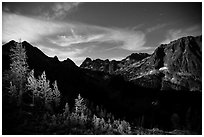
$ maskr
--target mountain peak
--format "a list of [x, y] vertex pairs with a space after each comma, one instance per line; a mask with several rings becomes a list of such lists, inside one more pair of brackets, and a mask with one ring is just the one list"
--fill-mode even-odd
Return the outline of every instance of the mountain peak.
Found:
[[[189, 90], [194, 90], [194, 89], [198, 90], [202, 89], [200, 83], [201, 83], [202, 65], [202, 36], [192, 37], [194, 36], [186, 36], [188, 37], [183, 37], [173, 41], [168, 44], [162, 44], [156, 48], [152, 55], [145, 53], [133, 53], [120, 61], [112, 62], [114, 61], [95, 59], [97, 60], [92, 60], [88, 58], [84, 61], [80, 67], [82, 68], [100, 71], [113, 74], [111, 73], [119, 74], [123, 75], [128, 81], [135, 81], [140, 80], [147, 76], [151, 79], [155, 79], [161, 83], [156, 83], [161, 86], [166, 80], [172, 84], [176, 84]], [[152, 86], [152, 83], [148, 84]], [[140, 85], [142, 85], [140, 81]], [[148, 80], [143, 80], [146, 81]]]
[[126, 57], [127, 58], [120, 60], [122, 61], [111, 60], [111, 61], [108, 59], [103, 60], [99, 59], [92, 60], [91, 58], [86, 58], [80, 66], [82, 68], [90, 69], [95, 70], [101, 71], [109, 73], [112, 73], [116, 71], [116, 70], [122, 68], [120, 67], [125, 67], [129, 65], [139, 61], [151, 55], [147, 54], [148, 53], [132, 53], [131, 55]]
[[59, 61], [59, 60], [57, 56], [54, 56], [54, 60]]
[[132, 53], [132, 54], [126, 57], [125, 59], [128, 60], [126, 59], [138, 61], [149, 56], [151, 56], [147, 53]]
[[16, 41], [14, 40], [12, 40], [7, 43], [16, 43]]
[[197, 89], [195, 90], [201, 90], [201, 85], [200, 85], [202, 77], [201, 78], [202, 70], [202, 52], [201, 47], [202, 43], [201, 36], [195, 37], [190, 36], [186, 37], [183, 37], [177, 40], [173, 41], [168, 44], [162, 44], [158, 47], [156, 48], [154, 52], [148, 59], [141, 63], [137, 65], [132, 66], [129, 68], [124, 69], [124, 72], [129, 72], [124, 74], [130, 79], [134, 79], [136, 82], [138, 78], [147, 77], [145, 76], [152, 77], [153, 77], [153, 73], [154, 74], [164, 73], [164, 77], [162, 81], [167, 81], [173, 84], [181, 85], [181, 86], [186, 88], [189, 90]]
[[71, 67], [76, 67], [76, 65], [71, 59], [67, 58], [66, 60], [62, 61], [62, 64], [66, 65], [65, 66], [70, 68]]

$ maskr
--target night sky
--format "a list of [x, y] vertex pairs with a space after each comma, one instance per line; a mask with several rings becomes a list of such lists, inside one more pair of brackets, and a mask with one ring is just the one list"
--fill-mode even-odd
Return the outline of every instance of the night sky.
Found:
[[53, 3], [55, 2], [45, 3], [40, 2], [32, 3], [31, 2], [25, 3], [8, 3], [4, 2], [2, 5], [2, 37], [3, 43], [13, 40], [18, 41], [21, 37], [22, 41], [27, 41], [42, 50], [46, 54], [51, 57], [58, 56], [59, 60], [72, 59], [78, 66], [87, 57], [94, 59], [98, 58], [103, 59], [114, 59], [119, 60], [129, 55], [134, 52], [142, 52], [151, 53], [162, 43], [168, 43], [181, 37], [190, 35], [195, 36], [202, 34], [202, 2], [188, 3], [180, 2], [172, 3], [161, 3], [157, 2], [153, 3], [148, 2], [142, 3], [134, 2], [120, 3], [116, 2], [108, 3], [99, 2], [91, 3]]

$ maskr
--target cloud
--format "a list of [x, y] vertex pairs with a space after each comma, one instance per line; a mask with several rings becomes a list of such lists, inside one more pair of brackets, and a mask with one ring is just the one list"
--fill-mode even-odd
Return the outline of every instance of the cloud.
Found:
[[191, 36], [195, 36], [200, 35], [202, 34], [202, 30], [200, 26], [199, 25], [195, 25], [184, 29], [172, 29], [168, 30], [166, 36], [165, 35], [166, 39], [161, 42], [161, 44], [167, 44], [174, 40], [175, 40], [182, 37]]
[[85, 51], [87, 49], [78, 49], [66, 50], [62, 50], [55, 48], [51, 48], [42, 46], [38, 46], [41, 50], [45, 52], [45, 54], [52, 57], [54, 56], [58, 56], [59, 60], [63, 60], [67, 58], [72, 58], [76, 57]]
[[[59, 36], [58, 35], [56, 39], [52, 39], [50, 40], [53, 44], [57, 44], [63, 47], [68, 46], [72, 46], [76, 44], [80, 44], [87, 43], [96, 42], [100, 43], [104, 42], [109, 43], [118, 43], [117, 48], [121, 48], [127, 50], [133, 51], [137, 51], [141, 49], [146, 42], [145, 34], [143, 32], [139, 31], [135, 31], [122, 29], [116, 28], [108, 28], [95, 26], [87, 26], [78, 26], [77, 30], [78, 29], [84, 30], [83, 29], [84, 27], [89, 28], [85, 30], [92, 33], [92, 34], [83, 35], [77, 34], [72, 28], [71, 31], [72, 33], [68, 35], [63, 35]], [[92, 30], [89, 30], [90, 27], [91, 27]]]
[[8, 6], [4, 5], [2, 6], [2, 10], [6, 12], [10, 12], [10, 10]]
[[144, 33], [141, 31], [132, 31], [122, 30], [118, 29], [120, 30], [113, 30], [110, 35], [110, 36], [107, 37], [107, 39], [112, 40], [119, 41], [123, 42], [123, 45], [121, 45], [121, 48], [124, 49], [132, 51], [137, 51], [141, 49], [146, 42], [146, 38]]
[[66, 17], [66, 15], [73, 11], [73, 10], [77, 8], [80, 3], [78, 2], [55, 2], [51, 8], [50, 8], [45, 12], [43, 13], [46, 18], [49, 19], [62, 19]]
[[144, 32], [138, 30], [134, 30], [117, 28], [113, 28], [91, 25], [75, 22], [68, 22], [49, 20], [45, 20], [35, 17], [31, 17], [14, 14], [3, 12], [3, 17], [2, 23], [3, 27], [2, 29], [3, 37], [3, 42], [7, 42], [12, 39], [18, 41], [19, 38], [26, 41], [33, 43], [38, 47], [40, 46], [43, 52], [50, 56], [57, 55], [61, 61], [62, 60], [68, 58], [75, 59], [73, 60], [78, 61], [82, 58], [85, 51], [88, 52], [89, 50], [91, 55], [95, 50], [105, 50], [103, 51], [117, 49], [131, 51], [149, 50], [152, 47], [143, 47], [146, 42], [146, 36]]
[[31, 42], [33, 41], [37, 41], [43, 37], [43, 36], [47, 36], [55, 34], [62, 32], [63, 29], [67, 27], [71, 27], [71, 25], [57, 22], [51, 22], [43, 20], [35, 19], [37, 18], [32, 18], [20, 15], [15, 14], [11, 14], [3, 12], [2, 28], [3, 36], [3, 41], [8, 41], [12, 39], [17, 40], [20, 38], [23, 40], [26, 40]]
[[78, 44], [92, 42], [99, 40], [100, 40], [101, 37], [103, 37], [103, 34], [93, 35], [88, 36], [84, 36], [73, 34], [69, 36], [64, 35], [58, 36], [57, 35], [57, 39], [50, 39], [50, 42], [54, 44], [56, 44], [63, 47], [74, 46], [72, 45]]
[[166, 26], [168, 25], [166, 24], [159, 24], [157, 25], [146, 29], [146, 30], [147, 33], [151, 33], [152, 32], [160, 29], [165, 27]]
[[43, 45], [39, 45], [38, 43], [38, 48], [44, 52], [47, 56], [52, 57], [57, 56], [60, 61], [62, 61], [68, 58], [69, 58], [75, 62], [77, 66], [78, 65], [79, 66], [83, 60], [85, 60], [86, 57], [80, 56], [82, 54], [88, 50], [89, 50], [88, 48], [78, 49], [67, 49], [65, 50], [66, 49], [51, 48]]

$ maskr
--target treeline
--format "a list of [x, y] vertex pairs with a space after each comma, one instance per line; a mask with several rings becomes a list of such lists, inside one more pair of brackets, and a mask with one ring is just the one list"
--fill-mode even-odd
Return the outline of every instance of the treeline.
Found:
[[57, 85], [57, 81], [51, 84], [49, 80], [47, 80], [45, 70], [37, 79], [34, 75], [34, 70], [29, 70], [25, 48], [23, 47], [21, 42], [20, 42], [10, 49], [10, 60], [11, 58], [10, 70], [4, 71], [3, 74], [2, 88], [3, 112], [3, 124], [2, 128], [3, 134], [131, 134], [131, 128], [129, 123], [123, 120], [115, 120], [113, 115], [111, 113], [107, 113], [101, 108], [97, 107], [92, 110], [87, 107], [89, 101], [83, 98], [79, 94], [75, 101], [74, 107], [70, 108], [67, 102], [62, 110], [58, 110], [60, 109], [59, 104], [60, 106], [61, 95]]
[[[112, 89], [116, 88], [121, 93], [115, 92], [107, 92], [108, 96], [113, 97], [113, 100], [104, 100], [108, 102], [106, 106], [96, 106], [101, 103], [95, 104], [99, 98], [103, 99], [101, 93], [98, 98], [93, 99], [97, 93], [94, 86], [88, 95], [93, 97], [88, 100], [81, 97], [81, 95], [85, 96], [84, 91], [79, 92], [82, 94], [75, 95], [73, 99], [69, 98], [69, 94], [63, 95], [62, 93], [68, 93], [68, 91], [59, 91], [57, 82], [52, 79], [52, 83], [47, 79], [45, 71], [37, 76], [35, 70], [30, 70], [27, 61], [26, 51], [21, 42], [19, 42], [10, 49], [10, 69], [3, 72], [2, 87], [2, 133], [7, 135], [20, 134], [91, 134], [168, 134], [190, 134], [192, 133], [184, 129], [196, 129], [195, 134], [202, 133], [201, 129], [202, 123], [199, 122], [202, 117], [202, 113], [200, 111], [199, 101], [200, 95], [196, 96], [187, 95], [183, 94], [178, 96], [177, 93], [175, 95], [169, 92], [163, 93], [156, 98], [146, 113], [141, 113], [141, 117], [136, 115], [142, 110], [148, 106], [147, 101], [151, 102], [154, 92], [152, 90], [146, 91], [138, 87], [135, 91], [127, 82], [125, 86], [123, 80], [119, 75], [111, 77], [107, 89]], [[154, 124], [156, 120], [163, 123], [161, 124], [171, 126], [171, 123], [167, 123], [169, 120], [173, 121], [175, 129], [182, 129], [174, 132], [165, 132], [158, 129], [159, 127]], [[118, 114], [122, 113], [132, 116], [128, 119], [131, 124], [124, 120], [120, 120]], [[119, 97], [120, 94], [127, 97], [125, 101]], [[179, 116], [180, 112], [184, 118], [186, 114], [186, 119], [182, 120]], [[145, 125], [148, 128], [154, 128], [152, 130], [144, 129]], [[188, 128], [179, 126], [181, 125], [186, 125], [187, 122]], [[177, 109], [179, 113], [172, 113], [172, 112]], [[134, 121], [134, 118], [139, 118], [139, 120]], [[190, 108], [186, 108], [186, 102], [188, 102], [187, 107]], [[112, 114], [106, 110], [114, 112]], [[173, 119], [171, 119], [171, 114], [173, 114]], [[119, 113], [115, 113], [117, 109]], [[154, 123], [149, 127], [150, 123]], [[99, 84], [104, 84], [103, 81]], [[124, 95], [122, 91], [126, 92]], [[182, 98], [182, 104], [180, 103]], [[96, 102], [91, 102], [90, 100], [94, 101]], [[199, 103], [193, 103], [197, 101]], [[193, 106], [190, 104], [196, 104]], [[110, 107], [108, 110], [108, 104]], [[130, 111], [124, 111], [126, 110], [132, 110]]]

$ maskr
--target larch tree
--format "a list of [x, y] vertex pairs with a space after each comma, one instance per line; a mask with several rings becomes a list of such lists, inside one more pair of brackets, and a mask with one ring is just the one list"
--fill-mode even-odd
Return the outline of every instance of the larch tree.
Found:
[[78, 114], [84, 114], [87, 108], [84, 100], [81, 96], [80, 93], [77, 98], [76, 100], [75, 98], [75, 112]]
[[22, 104], [22, 96], [25, 90], [25, 85], [27, 80], [26, 78], [28, 70], [28, 68], [26, 52], [25, 48], [23, 46], [21, 41], [20, 41], [14, 45], [10, 50], [11, 54], [10, 55], [11, 62], [10, 67], [12, 78], [13, 76], [11, 83], [16, 86], [17, 90], [18, 105], [21, 106]]
[[31, 70], [27, 78], [28, 83], [27, 84], [28, 89], [31, 90], [31, 91], [33, 95], [33, 105], [35, 105], [35, 99], [39, 99], [42, 100], [42, 106], [52, 109], [52, 107], [50, 106], [55, 105], [57, 107], [59, 106], [60, 102], [60, 92], [57, 85], [57, 81], [54, 81], [53, 86], [53, 88], [50, 87], [50, 81], [46, 78], [46, 74], [44, 70], [42, 74], [37, 80], [34, 76], [34, 70]]

